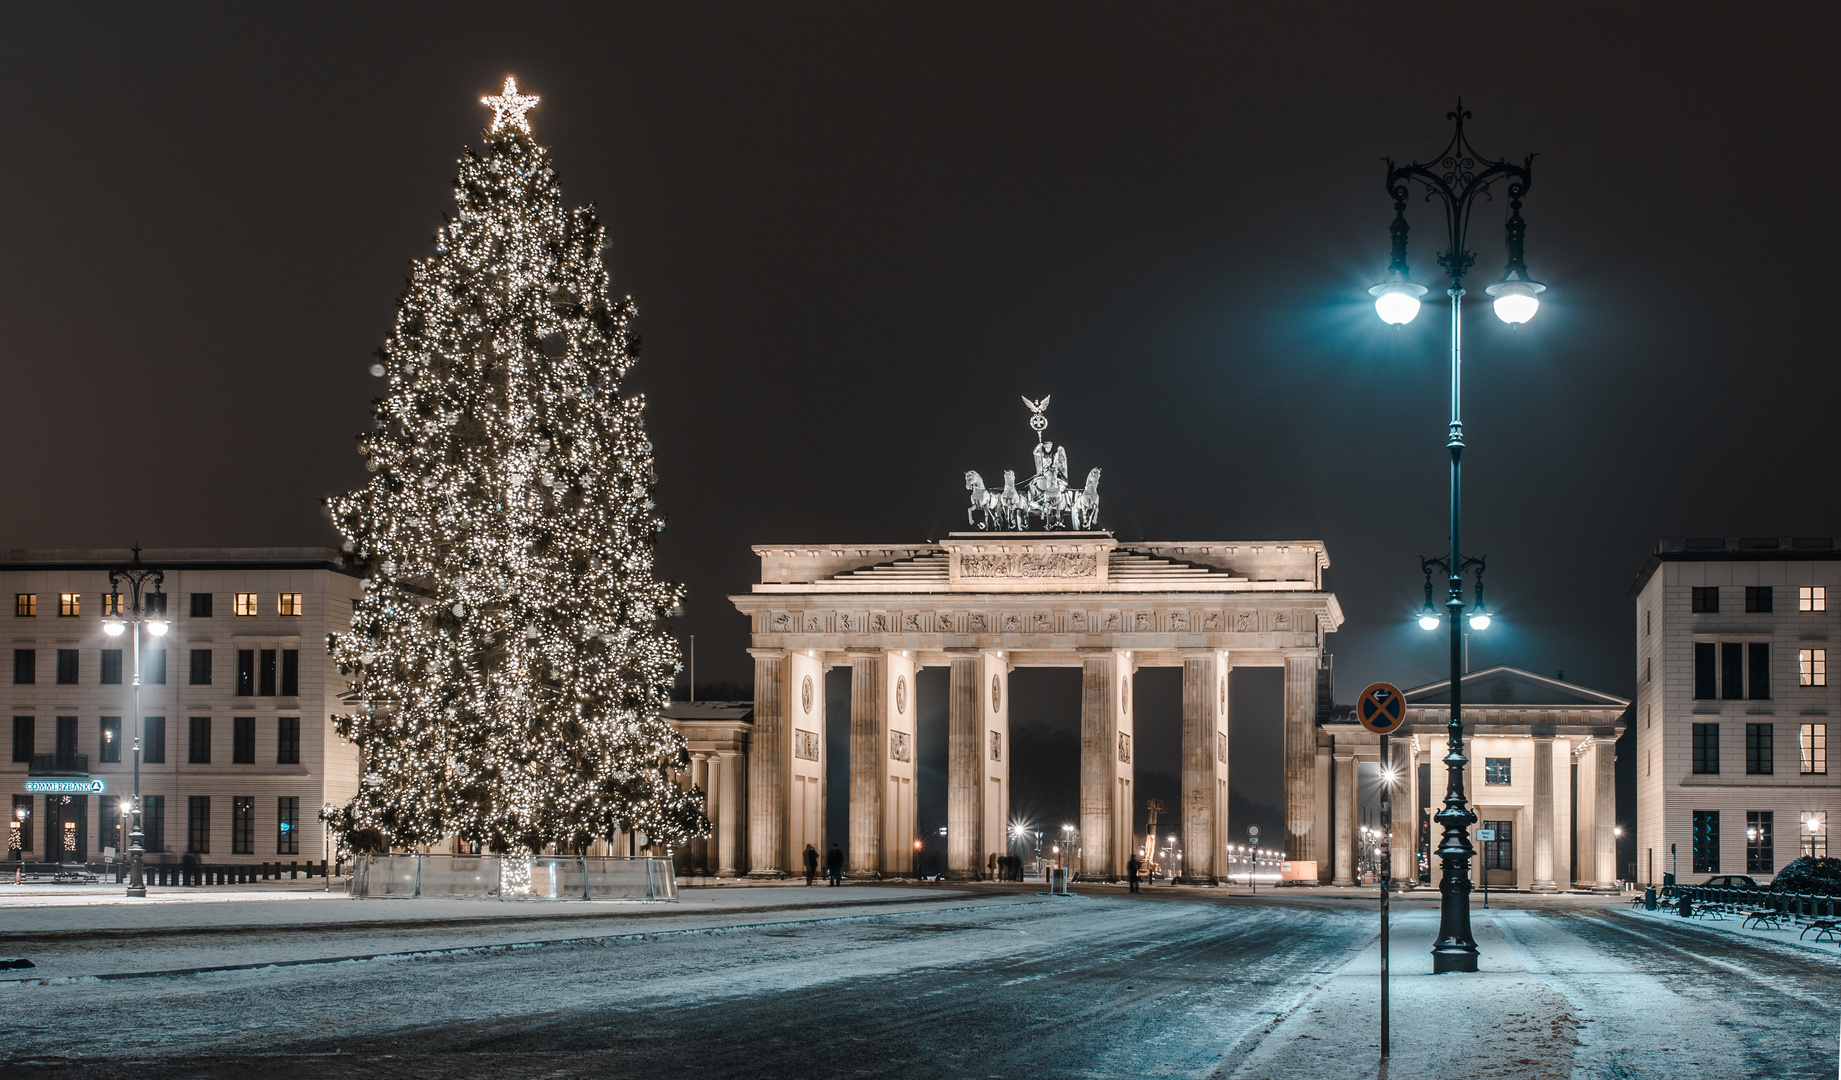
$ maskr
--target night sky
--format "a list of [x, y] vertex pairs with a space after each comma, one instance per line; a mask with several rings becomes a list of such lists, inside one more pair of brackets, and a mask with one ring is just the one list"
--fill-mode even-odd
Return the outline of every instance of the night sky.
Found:
[[[389, 328], [409, 259], [428, 253], [461, 148], [484, 127], [479, 98], [516, 73], [571, 203], [596, 202], [610, 230], [613, 281], [637, 299], [645, 348], [631, 385], [647, 394], [661, 478], [663, 572], [688, 584], [700, 681], [748, 678], [744, 621], [724, 598], [755, 580], [754, 542], [923, 541], [964, 525], [963, 471], [1025, 467], [1032, 442], [1019, 396], [1052, 394], [1049, 437], [1068, 445], [1073, 472], [1104, 467], [1102, 523], [1124, 539], [1324, 539], [1348, 624], [1331, 638], [1342, 701], [1378, 677], [1409, 685], [1443, 677], [1443, 640], [1410, 622], [1422, 596], [1417, 557], [1444, 548], [1447, 324], [1436, 306], [1399, 331], [1378, 321], [1366, 293], [1388, 261], [1383, 157], [1426, 158], [1442, 148], [1460, 94], [1477, 148], [1495, 157], [1539, 152], [1526, 205], [1528, 267], [1551, 288], [1535, 321], [1511, 330], [1474, 302], [1466, 326], [1466, 549], [1487, 555], [1495, 628], [1473, 640], [1472, 668], [1508, 663], [1629, 697], [1634, 691], [1632, 581], [1659, 536], [1835, 535], [1833, 207], [1836, 18], [1830, 6], [1462, 9], [1337, 5], [1306, 12], [1140, 5], [546, 5], [13, 7], [0, 40], [8, 135], [0, 167], [0, 318], [7, 330], [4, 547], [331, 544], [319, 498], [362, 482], [353, 442], [381, 385], [365, 372]], [[1237, 684], [1236, 784], [1253, 803], [1275, 803], [1277, 677]], [[1174, 673], [1154, 673], [1141, 692], [1141, 768], [1175, 770]], [[1018, 680], [1018, 726], [1070, 732], [1068, 671]], [[1503, 267], [1500, 202], [1477, 212], [1473, 301]], [[1434, 285], [1435, 219], [1414, 203], [1413, 275]]]

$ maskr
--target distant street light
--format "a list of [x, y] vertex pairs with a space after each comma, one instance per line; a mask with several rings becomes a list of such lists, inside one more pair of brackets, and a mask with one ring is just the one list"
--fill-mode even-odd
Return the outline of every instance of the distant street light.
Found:
[[[129, 567], [109, 572], [111, 594], [102, 623], [104, 632], [111, 637], [119, 636], [133, 626], [133, 806], [129, 833], [131, 867], [126, 896], [146, 897], [143, 861], [143, 804], [139, 785], [142, 748], [140, 693], [141, 684], [140, 645], [142, 626], [155, 637], [163, 637], [170, 626], [165, 616], [166, 598], [160, 588], [163, 583], [163, 571], [142, 566], [140, 559], [139, 544], [132, 548], [133, 559]], [[118, 589], [123, 580], [130, 585], [130, 597], [124, 613], [123, 599]], [[143, 598], [142, 587], [151, 581], [154, 590]]]
[[1474, 570], [1476, 603], [1468, 620], [1471, 629], [1484, 630], [1492, 620], [1483, 600], [1484, 559], [1464, 556], [1461, 544], [1461, 455], [1464, 447], [1461, 411], [1462, 282], [1476, 257], [1466, 246], [1469, 216], [1479, 199], [1490, 199], [1493, 184], [1506, 184], [1508, 216], [1506, 226], [1507, 263], [1502, 279], [1487, 287], [1499, 319], [1511, 325], [1524, 323], [1534, 316], [1546, 286], [1530, 278], [1523, 257], [1525, 222], [1521, 215], [1522, 199], [1531, 184], [1531, 155], [1521, 165], [1482, 157], [1470, 146], [1462, 127], [1470, 115], [1460, 105], [1448, 115], [1456, 127], [1445, 149], [1427, 161], [1398, 165], [1389, 158], [1386, 185], [1397, 213], [1390, 226], [1391, 258], [1385, 280], [1369, 290], [1381, 319], [1400, 327], [1415, 318], [1427, 289], [1411, 281], [1406, 256], [1409, 227], [1404, 215], [1412, 185], [1419, 184], [1444, 213], [1446, 247], [1436, 259], [1449, 281], [1446, 292], [1450, 300], [1450, 416], [1446, 445], [1450, 455], [1449, 550], [1445, 559], [1421, 559], [1427, 597], [1417, 622], [1427, 631], [1436, 630], [1442, 620], [1432, 601], [1432, 570], [1443, 571], [1447, 585], [1444, 619], [1450, 626], [1450, 717], [1448, 725], [1448, 792], [1436, 820], [1443, 825], [1440, 934], [1433, 950], [1434, 973], [1477, 971], [1477, 948], [1470, 926], [1469, 909], [1471, 846], [1467, 832], [1477, 819], [1464, 796], [1462, 710], [1464, 575]]

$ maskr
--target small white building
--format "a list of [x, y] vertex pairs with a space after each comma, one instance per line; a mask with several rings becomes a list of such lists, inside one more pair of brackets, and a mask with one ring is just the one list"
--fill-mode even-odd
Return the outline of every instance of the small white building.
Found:
[[[315, 861], [326, 855], [319, 808], [348, 801], [357, 790], [357, 750], [337, 737], [330, 720], [344, 686], [326, 653], [327, 632], [348, 626], [360, 583], [339, 551], [322, 548], [148, 550], [140, 553], [143, 566], [161, 569], [169, 631], [161, 638], [142, 632], [140, 662], [141, 790], [145, 800], [145, 845], [151, 861], [179, 861], [187, 852], [210, 864]], [[0, 550], [0, 655], [11, 660], [11, 678], [0, 677], [13, 752], [0, 762], [0, 788], [10, 796], [9, 858], [29, 862], [98, 862], [106, 848], [127, 849], [124, 803], [132, 794], [135, 728], [133, 634], [105, 635], [103, 618], [116, 604], [107, 571], [130, 564], [126, 550]]]
[[1659, 884], [1669, 872], [1686, 884], [1717, 874], [1746, 874], [1763, 883], [1799, 854], [1828, 855], [1828, 822], [1841, 807], [1841, 777], [1828, 768], [1827, 739], [1832, 715], [1841, 705], [1841, 697], [1827, 679], [1827, 646], [1841, 636], [1841, 611], [1830, 610], [1830, 597], [1841, 584], [1841, 555], [1831, 538], [1663, 539], [1635, 583], [1637, 634], [1637, 851], [1639, 880]]
[[[1613, 890], [1617, 887], [1616, 858], [1615, 740], [1625, 729], [1626, 699], [1512, 667], [1500, 666], [1462, 676], [1466, 796], [1479, 821], [1471, 829], [1473, 883], [1526, 891]], [[1388, 858], [1395, 883], [1417, 883], [1422, 854], [1434, 886], [1443, 868], [1435, 854], [1443, 829], [1432, 818], [1442, 807], [1447, 788], [1446, 754], [1450, 696], [1449, 679], [1405, 690], [1408, 721], [1388, 740], [1396, 777]], [[1319, 790], [1329, 793], [1334, 853], [1332, 884], [1355, 884], [1360, 864], [1361, 769], [1380, 770], [1380, 737], [1360, 727], [1350, 709], [1340, 708], [1319, 726]]]

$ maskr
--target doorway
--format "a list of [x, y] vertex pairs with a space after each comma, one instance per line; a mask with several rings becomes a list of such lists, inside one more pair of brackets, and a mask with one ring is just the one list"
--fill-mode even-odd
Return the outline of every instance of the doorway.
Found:
[[1506, 819], [1496, 820], [1485, 820], [1480, 823], [1482, 829], [1494, 830], [1494, 839], [1482, 841], [1484, 870], [1488, 884], [1493, 887], [1513, 888], [1517, 884], [1515, 870], [1513, 821]]
[[87, 795], [53, 795], [46, 798], [45, 824], [45, 856], [48, 861], [56, 863], [84, 861], [87, 843]]

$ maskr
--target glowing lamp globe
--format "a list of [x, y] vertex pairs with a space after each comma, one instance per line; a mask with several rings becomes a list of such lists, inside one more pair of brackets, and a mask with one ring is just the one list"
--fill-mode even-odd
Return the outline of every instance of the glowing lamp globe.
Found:
[[1469, 622], [1472, 629], [1479, 630], [1487, 629], [1491, 623], [1492, 619], [1491, 615], [1485, 611], [1478, 611], [1472, 613], [1469, 617]]
[[1440, 622], [1439, 616], [1429, 607], [1418, 616], [1418, 623], [1422, 629], [1429, 631], [1438, 629]]
[[160, 618], [148, 619], [145, 624], [150, 634], [156, 637], [164, 636], [167, 632], [170, 625], [167, 620]]
[[1525, 278], [1517, 271], [1510, 271], [1504, 280], [1488, 286], [1485, 291], [1494, 298], [1494, 312], [1503, 322], [1513, 325], [1525, 323], [1535, 315], [1539, 306], [1539, 294], [1547, 289], [1545, 285]]
[[125, 624], [119, 616], [108, 616], [102, 622], [102, 627], [106, 635], [113, 637], [121, 635], [125, 629]]
[[1387, 281], [1372, 287], [1369, 291], [1371, 296], [1375, 297], [1375, 307], [1378, 314], [1385, 322], [1397, 326], [1406, 324], [1415, 318], [1421, 306], [1420, 298], [1428, 291], [1426, 287], [1413, 283], [1396, 272]]

